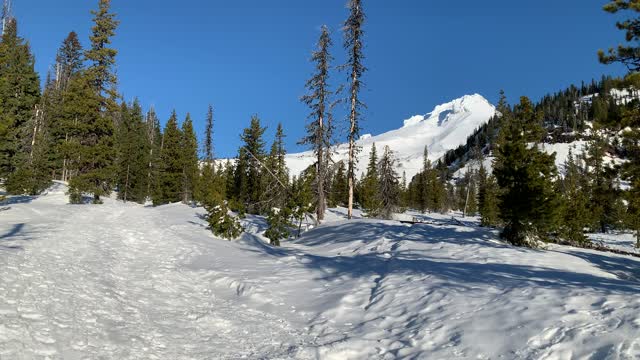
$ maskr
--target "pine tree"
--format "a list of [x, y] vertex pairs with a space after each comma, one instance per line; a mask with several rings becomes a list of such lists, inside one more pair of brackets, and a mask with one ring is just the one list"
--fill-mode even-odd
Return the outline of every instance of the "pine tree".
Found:
[[213, 119], [213, 107], [209, 104], [206, 120], [205, 137], [203, 153], [204, 157], [204, 161], [202, 168], [195, 198], [198, 202], [205, 203], [215, 200], [224, 199], [224, 190], [221, 186], [221, 180], [219, 175], [216, 171], [214, 159], [213, 132], [213, 128], [214, 124]]
[[381, 200], [379, 190], [380, 189], [378, 167], [378, 159], [376, 147], [374, 142], [371, 149], [367, 171], [362, 181], [360, 196], [361, 205], [369, 217], [377, 217], [381, 207]]
[[425, 213], [428, 210], [433, 208], [430, 198], [429, 190], [431, 186], [429, 179], [430, 174], [432, 169], [432, 165], [429, 159], [428, 154], [428, 147], [425, 145], [423, 152], [423, 166], [422, 171], [419, 175], [419, 189], [420, 193], [419, 198], [420, 208], [421, 212]]
[[17, 23], [15, 19], [10, 19], [0, 42], [0, 94], [0, 152], [0, 178], [5, 178], [28, 160], [30, 139], [28, 135], [33, 128], [33, 121], [40, 96], [40, 81], [34, 69], [35, 61], [28, 44], [18, 35]]
[[208, 205], [206, 206], [207, 214], [207, 220], [214, 235], [224, 239], [230, 240], [237, 239], [241, 235], [244, 230], [238, 220], [234, 215], [230, 214], [228, 206], [226, 201], [220, 201], [219, 203]]
[[347, 206], [346, 200], [348, 199], [348, 181], [346, 173], [346, 167], [344, 161], [339, 161], [337, 165], [337, 169], [332, 182], [330, 200], [332, 206]]
[[289, 184], [289, 173], [285, 161], [286, 151], [284, 141], [284, 130], [280, 122], [277, 127], [275, 137], [268, 156], [265, 161], [265, 173], [263, 177], [265, 181], [263, 194], [264, 198], [263, 201], [268, 208], [283, 208], [286, 202]]
[[344, 24], [344, 48], [348, 51], [347, 59], [347, 64], [343, 66], [349, 70], [349, 109], [348, 156], [348, 172], [347, 172], [349, 192], [348, 203], [348, 218], [351, 219], [353, 215], [353, 199], [356, 180], [355, 172], [357, 160], [356, 157], [357, 152], [356, 141], [359, 136], [360, 129], [359, 124], [362, 115], [361, 110], [365, 105], [360, 99], [359, 95], [362, 85], [361, 79], [366, 69], [362, 63], [364, 59], [363, 48], [363, 38], [364, 32], [362, 28], [365, 20], [365, 16], [362, 7], [362, 0], [350, 0], [348, 4], [350, 15]]
[[117, 79], [113, 69], [115, 65], [115, 59], [117, 51], [109, 46], [117, 28], [119, 21], [115, 20], [115, 14], [110, 12], [111, 0], [98, 0], [98, 10], [92, 11], [94, 24], [90, 38], [92, 46], [89, 50], [85, 52], [85, 57], [91, 64], [87, 70], [87, 75], [91, 85], [98, 93], [102, 98], [101, 104], [104, 109], [111, 110], [116, 107], [115, 100], [118, 96], [116, 91], [114, 90], [117, 83]]
[[323, 26], [317, 46], [317, 50], [313, 52], [311, 59], [315, 64], [316, 73], [307, 81], [306, 86], [308, 94], [302, 97], [302, 101], [310, 108], [311, 112], [309, 116], [310, 121], [307, 125], [307, 135], [300, 143], [311, 145], [316, 158], [316, 216], [318, 221], [323, 221], [326, 208], [326, 196], [325, 185], [327, 181], [331, 139], [333, 131], [329, 106], [330, 97], [332, 93], [329, 88], [328, 80], [330, 67], [330, 63], [333, 59], [329, 52], [332, 43], [327, 26]]
[[157, 183], [153, 198], [154, 205], [159, 205], [181, 201], [184, 189], [183, 187], [184, 181], [184, 162], [182, 158], [184, 152], [182, 148], [183, 137], [182, 133], [178, 127], [177, 115], [174, 109], [165, 127], [160, 158], [161, 167], [159, 170]]
[[379, 192], [381, 207], [379, 213], [383, 219], [391, 219], [394, 212], [397, 212], [400, 195], [400, 189], [398, 180], [398, 176], [395, 169], [395, 158], [389, 146], [385, 146], [383, 155], [379, 163]]
[[589, 206], [593, 224], [592, 227], [604, 233], [615, 221], [613, 209], [617, 195], [617, 191], [614, 186], [614, 181], [617, 176], [617, 170], [605, 163], [604, 159], [607, 154], [607, 149], [608, 145], [606, 139], [596, 130], [594, 137], [588, 144], [586, 154], [585, 162], [590, 178], [589, 195], [590, 193]]
[[148, 156], [149, 162], [147, 168], [147, 188], [146, 195], [153, 197], [155, 190], [158, 186], [158, 182], [162, 166], [161, 161], [161, 156], [163, 141], [163, 135], [159, 120], [153, 108], [151, 108], [147, 113], [145, 123], [147, 142], [149, 145], [149, 152]]
[[197, 185], [199, 169], [198, 148], [198, 144], [190, 114], [188, 112], [182, 126], [181, 153], [180, 157], [182, 162], [182, 167], [183, 169], [181, 198], [183, 203], [187, 204], [191, 202]]
[[498, 187], [494, 176], [487, 173], [486, 169], [482, 163], [478, 173], [478, 196], [477, 194], [478, 209], [481, 219], [481, 225], [487, 227], [494, 227], [499, 225], [498, 214], [499, 216], [498, 205]]
[[[619, 45], [616, 49], [610, 48], [606, 54], [603, 50], [598, 51], [599, 60], [604, 64], [611, 64], [617, 62], [624, 64], [631, 72], [636, 72], [640, 71], [640, 54], [637, 47], [626, 45]], [[640, 20], [637, 18], [627, 19], [616, 23], [617, 28], [625, 32], [625, 41], [632, 43], [637, 43], [640, 39]], [[614, 14], [623, 11], [629, 11], [640, 12], [640, 6], [637, 0], [614, 0], [604, 6], [604, 10]]]
[[49, 156], [51, 160], [54, 174], [59, 174], [59, 180], [66, 181], [70, 178], [72, 155], [69, 148], [70, 135], [74, 130], [76, 118], [69, 118], [65, 112], [65, 106], [69, 106], [69, 85], [74, 78], [80, 76], [84, 66], [83, 50], [76, 32], [70, 32], [63, 42], [57, 53], [55, 66], [56, 74], [53, 85], [46, 87], [45, 93], [48, 99], [46, 107], [47, 126], [49, 131]]
[[499, 144], [497, 158], [494, 164], [494, 173], [501, 190], [499, 197], [500, 201], [501, 218], [505, 222], [505, 227], [501, 235], [514, 245], [527, 246], [535, 246], [537, 239], [545, 239], [555, 223], [558, 200], [553, 183], [557, 170], [554, 162], [555, 154], [549, 155], [540, 151], [537, 146], [529, 146], [526, 139], [531, 135], [526, 132], [530, 122], [535, 122], [533, 109], [529, 100], [523, 97], [515, 115], [500, 131], [506, 131], [503, 137], [504, 141]]
[[[111, 192], [114, 170], [115, 151], [113, 138], [115, 124], [114, 115], [119, 111], [116, 103], [117, 93], [115, 89], [117, 81], [114, 71], [116, 50], [109, 46], [118, 24], [113, 13], [110, 13], [110, 0], [99, 0], [99, 7], [98, 11], [92, 11], [94, 24], [90, 38], [92, 47], [84, 53], [90, 64], [78, 84], [80, 92], [86, 92], [89, 98], [89, 107], [92, 111], [87, 111], [84, 118], [76, 124], [78, 159], [75, 165], [78, 174], [71, 179], [69, 184], [72, 201], [78, 199], [78, 195], [82, 193], [93, 193], [93, 203], [101, 203], [100, 197]], [[88, 88], [94, 92], [89, 97]]]
[[265, 206], [260, 202], [263, 198], [264, 187], [262, 167], [262, 163], [266, 157], [263, 136], [266, 129], [261, 126], [259, 118], [255, 114], [251, 120], [250, 128], [246, 128], [241, 135], [241, 139], [244, 143], [239, 150], [238, 161], [235, 171], [235, 182], [234, 197], [241, 202], [248, 213], [256, 214], [260, 214], [265, 210]]
[[292, 178], [291, 195], [291, 201], [288, 205], [291, 210], [292, 217], [297, 223], [298, 230], [296, 235], [300, 238], [302, 223], [307, 216], [314, 211], [313, 190], [313, 184], [315, 177], [314, 168], [310, 166], [307, 170], [303, 171], [298, 178]]
[[265, 236], [270, 240], [270, 244], [276, 246], [280, 246], [280, 241], [289, 238], [291, 235], [291, 227], [293, 226], [290, 221], [291, 211], [289, 207], [285, 207], [283, 208], [272, 208], [269, 212], [267, 218], [268, 229], [265, 232]]
[[148, 142], [141, 106], [136, 98], [130, 107], [125, 103], [122, 104], [121, 109], [122, 114], [117, 139], [117, 147], [118, 151], [117, 158], [117, 172], [118, 198], [127, 201], [132, 201], [140, 203], [144, 203], [148, 193], [148, 170], [150, 159], [150, 150], [151, 144]]
[[584, 181], [582, 181], [583, 174], [582, 174], [580, 166], [576, 163], [571, 148], [569, 154], [564, 166], [564, 177], [560, 183], [563, 200], [563, 204], [561, 213], [560, 236], [564, 239], [573, 243], [583, 243], [589, 241], [584, 234], [584, 228], [590, 224], [587, 193], [588, 189], [583, 188]]

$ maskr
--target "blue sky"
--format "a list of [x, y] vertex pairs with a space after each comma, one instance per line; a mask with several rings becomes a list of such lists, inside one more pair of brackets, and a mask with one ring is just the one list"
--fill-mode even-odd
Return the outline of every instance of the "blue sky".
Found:
[[[112, 7], [121, 22], [113, 45], [119, 50], [117, 61], [120, 91], [128, 101], [137, 96], [145, 107], [154, 106], [164, 123], [174, 107], [182, 120], [187, 112], [191, 112], [198, 130], [202, 130], [208, 103], [215, 106], [217, 155], [223, 157], [236, 155], [241, 130], [248, 124], [252, 114], [258, 114], [268, 128], [269, 143], [278, 121], [284, 123], [289, 151], [303, 150], [296, 143], [302, 137], [308, 111], [298, 100], [313, 69], [308, 59], [317, 39], [321, 24], [327, 24], [333, 33], [336, 64], [344, 60], [340, 27], [347, 14], [344, 0], [183, 0], [179, 1], [141, 0], [113, 0]], [[536, 99], [545, 94], [603, 74], [620, 75], [624, 70], [619, 66], [604, 66], [597, 63], [596, 50], [617, 44], [623, 36], [614, 26], [615, 17], [600, 10], [606, 1], [588, 0], [543, 0], [532, 2], [505, 0], [469, 0], [447, 1], [423, 0], [365, 0], [366, 22], [366, 66], [370, 69], [364, 79], [367, 85], [361, 96], [368, 105], [362, 125], [364, 133], [378, 133], [400, 127], [403, 120], [413, 115], [427, 113], [436, 105], [469, 93], [479, 93], [495, 103], [499, 89], [504, 89], [512, 102], [523, 94]], [[13, 0], [21, 35], [28, 39], [36, 56], [37, 70], [44, 75], [54, 60], [56, 50], [70, 30], [77, 31], [86, 47], [91, 24], [90, 10], [96, 6], [98, 0]], [[346, 74], [335, 74], [331, 80], [334, 86], [346, 81]]]

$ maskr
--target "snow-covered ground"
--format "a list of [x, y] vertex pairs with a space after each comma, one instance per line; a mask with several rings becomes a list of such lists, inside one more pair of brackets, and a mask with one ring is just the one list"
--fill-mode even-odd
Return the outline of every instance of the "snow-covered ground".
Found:
[[11, 198], [0, 213], [0, 359], [358, 359], [636, 359], [640, 357], [640, 261], [635, 258], [558, 246], [543, 250], [518, 249], [499, 242], [494, 231], [477, 227], [475, 218], [452, 219], [450, 215], [423, 215], [426, 223], [413, 225], [366, 219], [344, 220], [344, 209], [330, 209], [327, 222], [279, 248], [268, 247], [259, 233], [265, 226], [260, 217], [246, 220], [252, 231], [233, 243], [214, 238], [204, 225], [202, 209], [176, 204], [155, 208], [106, 200], [104, 205], [68, 205], [64, 185], [58, 185], [45, 196]]

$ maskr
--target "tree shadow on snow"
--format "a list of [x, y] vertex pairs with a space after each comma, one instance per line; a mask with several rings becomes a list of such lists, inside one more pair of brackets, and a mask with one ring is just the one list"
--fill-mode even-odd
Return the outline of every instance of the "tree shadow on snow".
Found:
[[[6, 233], [0, 234], [0, 250], [23, 250], [24, 248], [19, 245], [5, 245], [4, 243], [13, 241], [18, 240], [23, 240], [23, 230], [26, 224], [22, 223], [14, 224]], [[19, 236], [21, 238], [14, 239]]]
[[394, 274], [432, 276], [454, 286], [466, 286], [493, 287], [507, 290], [515, 288], [530, 287], [558, 288], [562, 287], [585, 288], [608, 292], [637, 294], [640, 290], [640, 285], [624, 279], [640, 279], [640, 270], [634, 269], [636, 262], [626, 259], [579, 253], [573, 255], [587, 257], [587, 260], [602, 268], [614, 273], [623, 273], [618, 280], [594, 275], [523, 264], [484, 263], [479, 258], [476, 263], [467, 258], [458, 261], [454, 258], [443, 257], [439, 258], [431, 257], [424, 251], [406, 250], [401, 246], [401, 242], [410, 241], [417, 243], [467, 245], [507, 250], [515, 254], [522, 253], [538, 253], [542, 255], [545, 251], [512, 247], [507, 244], [494, 241], [496, 235], [489, 230], [478, 228], [430, 225], [423, 224], [410, 226], [389, 222], [370, 221], [364, 220], [329, 226], [321, 226], [308, 232], [300, 239], [293, 241], [298, 244], [311, 247], [330, 244], [353, 243], [357, 241], [374, 244], [382, 238], [390, 241], [390, 251], [385, 254], [376, 251], [346, 255], [326, 256], [307, 253], [301, 254], [297, 249], [273, 248], [254, 236], [246, 235], [242, 238], [256, 251], [266, 253], [273, 256], [290, 256], [294, 253], [302, 258], [301, 263], [306, 267], [317, 270], [321, 273], [317, 280], [330, 281], [345, 277], [366, 277], [374, 275], [384, 276]]
[[14, 205], [19, 204], [24, 204], [32, 202], [37, 197], [35, 196], [20, 195], [18, 196], [10, 196], [0, 202], [0, 206]]
[[640, 282], [640, 261], [633, 258], [614, 255], [612, 254], [601, 254], [586, 252], [571, 250], [566, 251], [556, 251], [558, 252], [574, 256], [590, 263], [602, 270], [617, 276], [619, 279], [629, 281]]

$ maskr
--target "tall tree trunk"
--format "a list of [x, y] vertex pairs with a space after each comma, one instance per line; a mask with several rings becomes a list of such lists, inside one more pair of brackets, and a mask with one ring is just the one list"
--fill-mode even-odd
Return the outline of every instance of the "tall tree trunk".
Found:
[[[349, 152], [348, 175], [348, 185], [349, 189], [348, 206], [348, 219], [352, 219], [353, 215], [353, 203], [355, 180], [355, 142], [356, 120], [357, 108], [356, 110], [357, 100], [357, 95], [354, 87], [352, 90], [351, 99], [350, 125], [349, 140]], [[357, 83], [357, 75], [354, 70], [352, 78], [353, 83]]]

